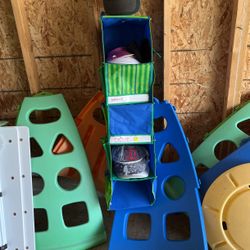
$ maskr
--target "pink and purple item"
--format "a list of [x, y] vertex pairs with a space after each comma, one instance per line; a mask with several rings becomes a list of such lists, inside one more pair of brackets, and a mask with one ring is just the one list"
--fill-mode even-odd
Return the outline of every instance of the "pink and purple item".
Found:
[[135, 58], [134, 54], [132, 54], [126, 50], [127, 49], [123, 47], [119, 47], [109, 52], [108, 57], [107, 59], [108, 63], [119, 64], [140, 64], [140, 62]]

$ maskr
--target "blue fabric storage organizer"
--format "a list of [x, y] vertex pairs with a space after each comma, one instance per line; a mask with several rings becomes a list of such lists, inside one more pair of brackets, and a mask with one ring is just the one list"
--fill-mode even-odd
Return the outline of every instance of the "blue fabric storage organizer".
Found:
[[[109, 250], [117, 250], [117, 246], [121, 250], [125, 250], [129, 249], [134, 250], [138, 249], [143, 250], [153, 249], [158, 250], [206, 250], [208, 249], [204, 224], [198, 190], [199, 185], [191, 155], [186, 138], [176, 115], [174, 107], [170, 104], [166, 102], [160, 103], [156, 100], [155, 107], [155, 119], [162, 117], [167, 119], [167, 128], [163, 131], [155, 133], [156, 157], [157, 161], [156, 165], [157, 183], [156, 200], [152, 207], [148, 207], [116, 211], [112, 231]], [[184, 212], [189, 216], [191, 233], [189, 240], [176, 241], [168, 240], [166, 236], [166, 216], [177, 212]], [[149, 239], [145, 240], [134, 240], [128, 239], [126, 231], [129, 216], [132, 214], [148, 214], [151, 218], [151, 230]], [[181, 197], [177, 200], [170, 199], [164, 191], [164, 185], [166, 181], [173, 176], [177, 176], [185, 182], [185, 191]], [[174, 146], [180, 157], [178, 161], [171, 163], [162, 163], [161, 159], [165, 146], [169, 143]]]
[[141, 43], [145, 40], [147, 40], [151, 48], [151, 61], [153, 56], [152, 47], [152, 40], [150, 24], [150, 17], [128, 16], [101, 16], [101, 20], [103, 35], [102, 37], [103, 41], [103, 50], [105, 61], [108, 53], [112, 50], [118, 47], [124, 47], [128, 46], [128, 44], [132, 42]]
[[[103, 88], [105, 92], [107, 105], [127, 103], [138, 103], [153, 102], [154, 67], [153, 60], [153, 46], [151, 30], [151, 25], [150, 27], [151, 20], [149, 17], [129, 16], [102, 16], [101, 19], [102, 37], [103, 51], [103, 65], [101, 68], [101, 76]], [[118, 64], [108, 63], [107, 59], [109, 52], [119, 47], [126, 47], [126, 48], [132, 44], [137, 44], [139, 51], [143, 51], [145, 53], [141, 53], [140, 64], [132, 65], [134, 64]]]
[[112, 146], [107, 142], [104, 146], [106, 152], [108, 171], [106, 178], [106, 190], [105, 194], [108, 210], [118, 210], [130, 208], [141, 207], [151, 206], [155, 201], [156, 183], [155, 177], [156, 179], [155, 156], [155, 151], [154, 144], [143, 145], [149, 148], [148, 149], [150, 156], [150, 173], [148, 177], [139, 179], [122, 179], [116, 176], [113, 170], [111, 151]]
[[[101, 71], [102, 83], [106, 101], [103, 107], [107, 123], [107, 137], [104, 144], [107, 157], [108, 169], [106, 179], [106, 191], [105, 193], [108, 209], [113, 210], [149, 206], [153, 204], [155, 200], [155, 177], [155, 156], [153, 122], [153, 88], [154, 78], [153, 49], [150, 23], [151, 21], [150, 17], [129, 16], [102, 16], [101, 19], [103, 54], [103, 66]], [[112, 161], [111, 149], [113, 145], [125, 145], [135, 144], [147, 146], [150, 150], [150, 173], [148, 177], [140, 179], [122, 179], [117, 177], [113, 170]], [[142, 53], [143, 62], [135, 65], [115, 64], [106, 62], [109, 52], [119, 47], [127, 47], [133, 44], [137, 44], [140, 50], [146, 45], [145, 53]]]
[[[152, 142], [153, 132], [153, 104], [131, 104], [129, 105], [115, 105], [107, 107], [108, 123], [108, 137], [131, 136], [148, 136], [148, 142]], [[122, 143], [126, 143], [125, 139]], [[111, 144], [113, 139], [110, 139]], [[134, 143], [132, 141], [129, 143]], [[137, 142], [140, 143], [140, 141]]]

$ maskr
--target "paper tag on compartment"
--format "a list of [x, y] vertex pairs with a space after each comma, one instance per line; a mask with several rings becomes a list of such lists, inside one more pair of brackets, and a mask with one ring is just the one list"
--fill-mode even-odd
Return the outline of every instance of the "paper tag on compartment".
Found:
[[151, 136], [149, 135], [142, 135], [144, 136], [139, 135], [137, 136], [111, 136], [110, 139], [110, 143], [113, 144], [118, 144], [127, 143], [125, 144], [132, 143], [151, 143]]
[[114, 96], [108, 97], [108, 104], [112, 104], [127, 103], [133, 103], [148, 102], [149, 100], [149, 95], [147, 94], [137, 94], [139, 95], [134, 95], [118, 96]]

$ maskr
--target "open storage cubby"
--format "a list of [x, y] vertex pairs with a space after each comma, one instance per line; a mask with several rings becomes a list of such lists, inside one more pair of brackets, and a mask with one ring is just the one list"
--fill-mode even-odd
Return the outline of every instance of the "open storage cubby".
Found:
[[153, 204], [155, 200], [156, 176], [155, 148], [154, 143], [150, 144], [146, 144], [139, 145], [147, 148], [149, 153], [149, 167], [150, 169], [149, 176], [144, 178], [135, 178], [127, 179], [119, 178], [116, 174], [113, 167], [112, 154], [112, 149], [113, 145], [108, 144], [110, 143], [105, 143], [104, 146], [106, 153], [108, 166], [108, 170], [106, 188], [106, 197], [108, 208], [111, 210], [115, 210], [131, 208], [149, 206]]
[[108, 126], [107, 127], [108, 142], [112, 144], [132, 144], [151, 143], [153, 140], [153, 104], [149, 103], [143, 104], [118, 105], [107, 106], [106, 110], [107, 122]]
[[[121, 16], [101, 16], [102, 32], [103, 54], [104, 59], [103, 66], [101, 69], [101, 76], [103, 85], [106, 95], [106, 103], [110, 105], [114, 104], [129, 103], [135, 103], [152, 102], [154, 77], [153, 50], [151, 30], [149, 17]], [[108, 62], [108, 55], [113, 50], [121, 47], [125, 48], [138, 58], [139, 64], [117, 64]]]

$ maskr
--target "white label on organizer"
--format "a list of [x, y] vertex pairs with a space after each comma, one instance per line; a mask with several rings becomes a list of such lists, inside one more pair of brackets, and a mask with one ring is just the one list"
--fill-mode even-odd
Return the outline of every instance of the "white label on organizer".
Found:
[[150, 143], [151, 141], [151, 136], [149, 135], [140, 135], [136, 136], [111, 136], [110, 139], [110, 143], [113, 144], [130, 143]]
[[149, 95], [147, 94], [139, 94], [135, 95], [131, 95], [119, 96], [114, 96], [108, 97], [108, 104], [112, 104], [127, 103], [133, 103], [144, 102], [148, 102], [149, 100]]
[[1, 230], [6, 238], [7, 249], [18, 249], [22, 250], [24, 249], [35, 250], [35, 240], [34, 219], [32, 185], [31, 162], [30, 156], [29, 135], [28, 127], [2, 127], [0, 130], [0, 184], [2, 195], [2, 209], [3, 209], [1, 217], [3, 219], [5, 226]]

